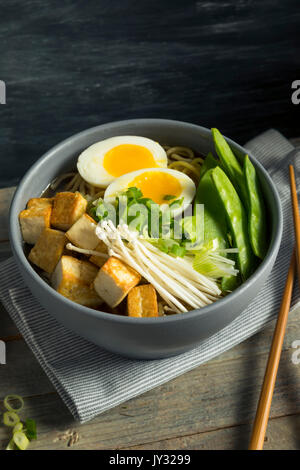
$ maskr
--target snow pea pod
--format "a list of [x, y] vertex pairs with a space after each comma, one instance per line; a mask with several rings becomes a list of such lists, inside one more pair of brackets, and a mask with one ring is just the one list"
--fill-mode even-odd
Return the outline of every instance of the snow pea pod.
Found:
[[250, 242], [255, 255], [261, 259], [263, 259], [267, 250], [267, 237], [266, 214], [266, 210], [260, 185], [255, 168], [250, 160], [247, 154], [244, 161], [244, 172], [248, 197], [248, 226]]
[[200, 180], [202, 177], [209, 169], [214, 168], [217, 166], [218, 166], [219, 162], [215, 159], [211, 152], [209, 152], [206, 157], [201, 167], [200, 172]]
[[221, 246], [226, 247], [227, 233], [227, 226], [226, 215], [223, 208], [215, 187], [211, 178], [211, 176], [213, 169], [211, 168], [202, 176], [197, 189], [194, 208], [194, 215], [196, 212], [196, 204], [204, 204], [204, 241], [207, 242], [213, 239], [217, 238], [220, 240]]
[[[240, 275], [236, 275], [238, 276], [233, 276], [223, 277], [221, 281], [221, 288], [223, 292], [230, 292], [234, 290], [241, 284], [241, 280]], [[233, 257], [230, 258], [233, 259]]]
[[248, 198], [245, 180], [243, 170], [239, 162], [232, 151], [229, 145], [225, 139], [220, 132], [216, 128], [212, 128], [211, 130], [216, 151], [221, 161], [222, 167], [236, 189], [245, 207], [247, 208]]
[[233, 185], [225, 173], [220, 167], [216, 167], [212, 171], [211, 175], [213, 182], [221, 200], [226, 213], [229, 226], [234, 245], [238, 248], [237, 258], [238, 264], [243, 280], [246, 280], [252, 273], [255, 267], [255, 257], [252, 251], [248, 235], [248, 230], [247, 215], [243, 205]]
[[[228, 229], [225, 212], [211, 177], [211, 170], [219, 165], [219, 162], [215, 159], [211, 153], [208, 153], [201, 168], [200, 178], [200, 182], [198, 186], [195, 203], [196, 202], [204, 204], [204, 238], [205, 242], [218, 238], [220, 247], [225, 248], [229, 248], [228, 237]], [[239, 274], [238, 276], [233, 276], [223, 277], [221, 283], [221, 287], [224, 292], [233, 290], [240, 285], [241, 281]], [[229, 257], [235, 260], [235, 255]]]

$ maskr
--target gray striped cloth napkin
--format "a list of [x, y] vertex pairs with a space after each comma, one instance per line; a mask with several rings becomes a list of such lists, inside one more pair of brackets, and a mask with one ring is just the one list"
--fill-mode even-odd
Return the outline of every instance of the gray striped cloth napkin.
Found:
[[[274, 130], [269, 130], [246, 144], [246, 148], [261, 161], [270, 173], [279, 191], [282, 203], [284, 219], [284, 229], [282, 242], [278, 257], [272, 272], [263, 288], [249, 307], [231, 324], [205, 341], [195, 349], [173, 358], [149, 361], [129, 360], [110, 353], [92, 344], [66, 329], [54, 320], [39, 304], [24, 284], [13, 259], [9, 259], [0, 265], [0, 298], [4, 305], [39, 362], [74, 417], [82, 422], [86, 422], [98, 414], [166, 382], [192, 369], [226, 351], [248, 338], [266, 326], [276, 317], [280, 303], [293, 242], [293, 225], [291, 221], [291, 214], [288, 172], [288, 163], [292, 161], [299, 173], [300, 167], [300, 158], [298, 165], [296, 157], [297, 151], [281, 134]], [[300, 308], [300, 303], [296, 303], [293, 308]]]

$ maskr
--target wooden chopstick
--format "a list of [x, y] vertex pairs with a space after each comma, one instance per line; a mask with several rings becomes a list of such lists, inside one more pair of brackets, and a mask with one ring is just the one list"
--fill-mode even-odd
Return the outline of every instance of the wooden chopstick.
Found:
[[260, 396], [253, 428], [249, 448], [249, 450], [261, 450], [263, 447], [266, 429], [267, 427], [270, 410], [281, 353], [287, 322], [290, 306], [295, 274], [296, 262], [295, 249], [291, 258], [291, 259], [282, 300], [280, 309], [273, 337], [262, 388]]
[[295, 246], [291, 260], [287, 277], [283, 296], [273, 337], [266, 370], [258, 405], [250, 442], [249, 450], [261, 450], [263, 446], [270, 410], [276, 379], [286, 328], [290, 306], [297, 261], [298, 279], [300, 283], [300, 221], [297, 192], [294, 169], [291, 164], [289, 168], [291, 196], [293, 212], [293, 216], [295, 235]]
[[300, 223], [299, 210], [297, 193], [294, 168], [293, 165], [289, 165], [290, 183], [291, 195], [293, 214], [294, 227], [295, 233], [296, 249], [297, 263], [298, 281], [300, 284]]

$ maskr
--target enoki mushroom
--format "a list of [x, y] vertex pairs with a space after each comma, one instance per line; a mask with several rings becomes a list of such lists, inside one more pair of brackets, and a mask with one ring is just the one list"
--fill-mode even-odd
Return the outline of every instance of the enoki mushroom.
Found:
[[107, 259], [110, 257], [105, 253], [100, 252], [95, 250], [85, 249], [84, 249], [77, 247], [70, 243], [67, 243], [66, 247], [68, 250], [73, 251], [90, 256], [96, 256], [101, 257]]
[[110, 221], [103, 221], [96, 227], [96, 235], [107, 245], [109, 255], [119, 258], [137, 271], [150, 283], [155, 287], [157, 291], [171, 309], [178, 313], [186, 312], [190, 308], [195, 309], [203, 307], [211, 303], [221, 296], [221, 291], [215, 281], [210, 279], [194, 270], [191, 264], [186, 260], [182, 258], [175, 258], [162, 252], [144, 239], [140, 238], [137, 232], [130, 231], [127, 225], [124, 224], [117, 227]]

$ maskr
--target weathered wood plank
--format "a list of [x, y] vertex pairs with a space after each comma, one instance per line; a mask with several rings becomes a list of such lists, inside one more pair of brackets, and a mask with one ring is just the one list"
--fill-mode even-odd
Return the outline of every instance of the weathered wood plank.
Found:
[[27, 397], [42, 394], [53, 393], [55, 390], [53, 386], [42, 369], [27, 345], [24, 340], [6, 341], [6, 364], [0, 366], [0, 381], [1, 387], [0, 389], [1, 397], [11, 393], [17, 393], [22, 396]]
[[294, 138], [290, 139], [291, 143], [296, 147], [300, 146], [300, 137], [296, 138]]
[[[255, 339], [245, 343], [241, 355], [212, 361], [164, 385], [127, 402], [99, 416], [89, 423], [80, 426], [72, 422], [71, 417], [67, 410], [63, 410], [61, 401], [57, 395], [50, 393], [52, 389], [46, 379], [42, 377], [35, 360], [29, 361], [29, 355], [24, 354], [25, 347], [19, 343], [8, 344], [8, 363], [5, 375], [0, 368], [1, 393], [13, 392], [10, 387], [14, 386], [14, 391], [28, 397], [24, 413], [31, 416], [39, 422], [40, 440], [34, 445], [38, 448], [59, 448], [65, 444], [52, 442], [58, 430], [63, 431], [71, 427], [79, 431], [81, 438], [78, 448], [94, 449], [117, 448], [124, 448], [156, 442], [175, 439], [252, 422], [265, 369], [269, 343], [268, 338], [257, 335]], [[297, 366], [291, 362], [291, 342], [300, 337], [296, 321], [289, 324], [271, 411], [271, 418], [300, 413], [299, 396], [300, 376], [297, 372]], [[4, 431], [0, 429], [0, 440], [4, 439]], [[28, 381], [28, 377], [35, 377], [33, 382]], [[41, 392], [42, 396], [31, 396]], [[256, 346], [261, 340], [261, 348]]]
[[[17, 328], [0, 302], [0, 339], [6, 339], [4, 338], [15, 336], [19, 334]], [[3, 261], [12, 255], [10, 246], [9, 242], [5, 241], [0, 242], [0, 262]], [[0, 201], [0, 228], [1, 226], [1, 209], [2, 205]], [[2, 194], [0, 189], [0, 199]], [[3, 213], [3, 207], [2, 209], [2, 215]], [[4, 231], [2, 230], [2, 236]]]
[[0, 56], [1, 79], [7, 83], [7, 105], [1, 107], [1, 167], [0, 184], [16, 181], [39, 156], [61, 140], [85, 128], [109, 121], [139, 117], [154, 117], [175, 118], [208, 126], [214, 125], [241, 142], [272, 126], [292, 135], [298, 131], [298, 107], [291, 103], [291, 83], [298, 78], [298, 51], [299, 11], [296, 0], [234, 1], [188, 1], [138, 2], [134, 0], [86, 2], [77, 2], [54, 0], [42, 2], [11, 0], [2, 3], [0, 41], [4, 46]]
[[[9, 241], [0, 241], [0, 262], [3, 261], [8, 258], [12, 255], [11, 249]], [[0, 215], [0, 224], [1, 222], [1, 213]]]
[[11, 188], [0, 189], [0, 242], [4, 240], [8, 240], [8, 217], [9, 209], [12, 198], [15, 191], [15, 187], [9, 187]]
[[[0, 369], [1, 394], [10, 393], [11, 386], [14, 384], [15, 377], [19, 377], [20, 381], [17, 385], [19, 388], [19, 394], [25, 396], [31, 396], [37, 394], [49, 393], [49, 391], [54, 391], [53, 387], [49, 388], [48, 380], [44, 380], [45, 374], [38, 364], [34, 356], [24, 342], [10, 342], [7, 346], [7, 365]], [[254, 357], [267, 355], [273, 334], [273, 325], [242, 343], [217, 357], [209, 362], [209, 364], [214, 364], [216, 368], [220, 367], [222, 369], [224, 363], [242, 361], [250, 356]], [[300, 338], [300, 308], [296, 313], [291, 315], [288, 324], [283, 348], [286, 352], [291, 351], [293, 341]], [[32, 382], [30, 391], [27, 390], [27, 384], [25, 389], [19, 387], [27, 381], [25, 379], [28, 374], [28, 370], [34, 370], [35, 381]], [[185, 383], [191, 372], [190, 372], [174, 380]], [[34, 383], [38, 383], [38, 389], [34, 388]], [[203, 364], [200, 369], [206, 367], [208, 364]]]
[[[183, 449], [188, 450], [239, 450], [247, 449], [250, 439], [252, 422], [248, 424], [221, 429], [214, 431], [185, 436], [173, 439], [169, 439], [137, 446], [127, 447], [126, 450], [179, 450]], [[270, 419], [268, 425], [264, 450], [299, 450], [300, 444], [299, 433], [295, 431], [300, 427], [300, 414]]]
[[[76, 448], [88, 449], [129, 448], [137, 445], [144, 448], [152, 447], [163, 448], [166, 444], [166, 440], [170, 441], [169, 448], [172, 448], [172, 439], [175, 439], [175, 444], [182, 448], [193, 445], [197, 448], [203, 433], [216, 432], [220, 429], [227, 429], [240, 423], [252, 422], [255, 410], [255, 402], [258, 395], [258, 388], [255, 393], [249, 383], [261, 383], [264, 371], [264, 357], [257, 360], [260, 364], [255, 373], [249, 374], [248, 370], [254, 367], [252, 359], [239, 363], [240, 370], [231, 362], [225, 364], [226, 372], [209, 364], [202, 369], [202, 375], [197, 372], [189, 373], [188, 384], [179, 384], [173, 381], [157, 390], [148, 393], [114, 409], [98, 417], [90, 423], [80, 426], [72, 422], [60, 399], [54, 394], [32, 397], [27, 400], [23, 416], [30, 416], [37, 420], [39, 428], [39, 440], [33, 445], [36, 449], [65, 447], [64, 442], [53, 442], [58, 433], [62, 433], [71, 427], [80, 433], [80, 443]], [[294, 414], [300, 412], [294, 396], [300, 381], [294, 382], [294, 370], [279, 376], [270, 417], [279, 417], [289, 412]], [[227, 445], [231, 444], [233, 448], [244, 447], [248, 441], [249, 426], [245, 426], [243, 435], [236, 434], [234, 429]], [[0, 441], [4, 442], [6, 437], [6, 429], [0, 428]], [[277, 430], [278, 442], [284, 437], [285, 430], [280, 435], [280, 426]], [[192, 443], [188, 436], [202, 434]], [[188, 440], [180, 442], [177, 437], [184, 438], [186, 435]], [[215, 440], [210, 444], [212, 448], [217, 445]], [[224, 448], [224, 442], [219, 442], [220, 448]], [[286, 445], [291, 446], [293, 441], [287, 441]], [[204, 386], [198, 387], [202, 381]], [[227, 390], [221, 389], [221, 384]], [[158, 444], [163, 439], [163, 444]]]
[[[159, 412], [155, 417], [152, 409], [142, 407], [142, 412], [138, 415], [131, 410], [131, 417], [129, 409], [122, 405], [102, 415], [91, 422], [84, 425], [80, 425], [72, 420], [62, 401], [54, 394], [32, 397], [26, 400], [24, 412], [24, 416], [29, 416], [37, 420], [39, 433], [38, 440], [32, 443], [31, 448], [40, 450], [55, 449], [67, 449], [67, 441], [57, 440], [67, 429], [75, 430], [79, 433], [80, 439], [77, 445], [72, 449], [103, 449], [108, 448], [113, 449], [117, 448], [124, 449], [155, 449], [160, 450], [171, 449], [245, 449], [248, 445], [252, 421], [246, 424], [217, 428], [211, 426], [211, 430], [204, 432], [193, 432], [191, 428], [181, 429], [178, 437], [167, 438], [167, 436], [156, 435], [155, 430], [161, 427]], [[300, 449], [299, 433], [300, 414], [293, 414], [289, 416], [273, 418], [268, 423], [266, 449]], [[3, 426], [0, 430], [0, 449], [6, 445], [8, 437], [7, 431]], [[136, 439], [126, 439], [127, 444], [124, 445], [123, 435], [127, 432]], [[141, 441], [136, 445], [128, 445], [131, 441]], [[196, 418], [200, 419], [199, 413], [196, 409]], [[182, 405], [178, 411], [178, 415], [182, 413]], [[145, 437], [145, 430], [148, 430], [148, 436]], [[165, 415], [160, 417], [165, 420]], [[172, 400], [169, 406], [173, 405]]]

